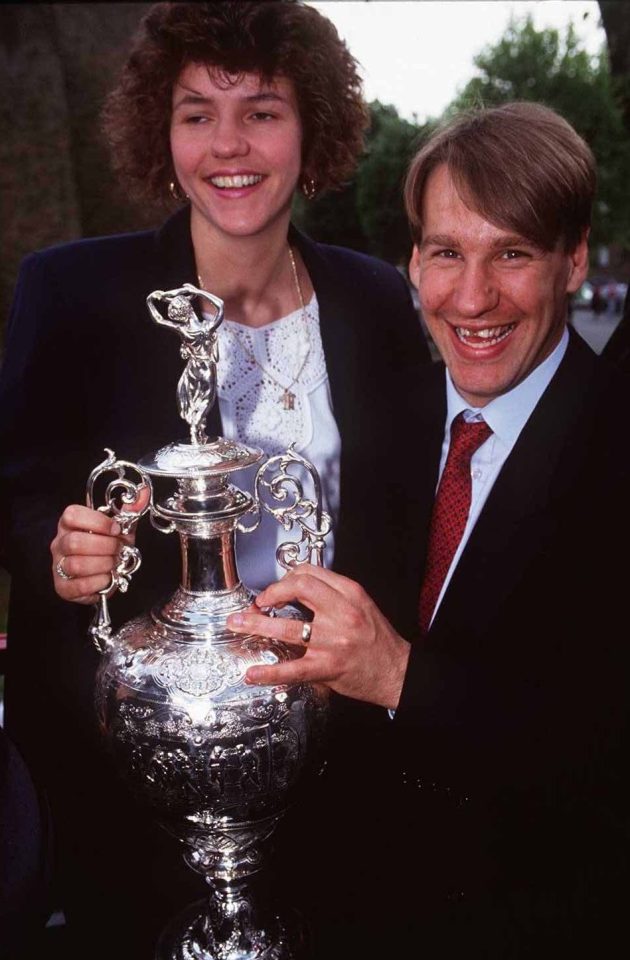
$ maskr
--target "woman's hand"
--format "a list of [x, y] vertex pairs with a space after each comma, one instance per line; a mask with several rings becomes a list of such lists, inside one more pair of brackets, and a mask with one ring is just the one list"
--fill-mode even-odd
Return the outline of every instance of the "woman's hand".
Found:
[[[56, 592], [62, 599], [85, 604], [98, 602], [98, 592], [110, 586], [112, 571], [121, 548], [124, 544], [133, 545], [136, 533], [122, 535], [119, 524], [103, 513], [75, 503], [65, 509], [59, 521], [56, 535], [51, 544], [53, 581]], [[149, 495], [148, 490], [142, 490], [132, 506], [126, 506], [126, 510], [141, 510], [145, 506]], [[60, 571], [66, 574], [65, 579]]]
[[254, 610], [228, 617], [228, 627], [238, 633], [252, 633], [281, 640], [306, 651], [301, 658], [276, 665], [250, 667], [246, 675], [247, 682], [254, 684], [290, 684], [300, 682], [319, 682], [344, 695], [394, 709], [398, 704], [408, 661], [410, 646], [392, 627], [362, 588], [353, 581], [325, 569], [305, 564], [294, 569], [281, 580], [265, 589], [256, 599], [257, 608], [279, 607], [296, 600], [314, 612], [314, 618], [308, 626], [299, 620], [269, 617]]

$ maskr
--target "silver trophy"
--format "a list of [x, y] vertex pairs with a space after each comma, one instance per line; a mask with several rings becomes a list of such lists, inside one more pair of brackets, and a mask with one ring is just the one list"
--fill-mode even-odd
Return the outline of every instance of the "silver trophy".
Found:
[[[321, 768], [327, 705], [324, 690], [308, 685], [265, 687], [245, 684], [245, 671], [254, 664], [271, 664], [300, 655], [286, 645], [260, 636], [239, 636], [226, 629], [227, 615], [250, 607], [254, 594], [239, 580], [234, 541], [236, 530], [253, 531], [266, 510], [287, 530], [296, 528], [301, 536], [278, 547], [277, 560], [285, 569], [299, 562], [322, 563], [324, 542], [332, 522], [321, 506], [321, 485], [314, 467], [291, 448], [259, 466], [253, 496], [228, 483], [230, 474], [262, 460], [262, 451], [223, 438], [207, 439], [204, 424], [216, 392], [217, 330], [223, 318], [223, 301], [187, 283], [181, 289], [151, 292], [146, 302], [154, 321], [177, 331], [186, 365], [177, 388], [179, 412], [190, 428], [190, 443], [172, 443], [134, 463], [117, 459], [112, 450], [88, 479], [87, 504], [95, 507], [96, 486], [103, 487], [100, 510], [116, 519], [126, 534], [146, 512], [157, 531], [179, 534], [182, 557], [181, 584], [164, 604], [113, 632], [107, 603], [116, 590], [125, 591], [141, 560], [137, 547], [123, 546], [109, 587], [101, 593], [89, 634], [103, 656], [96, 677], [96, 705], [100, 724], [118, 766], [136, 794], [153, 809], [160, 824], [183, 844], [186, 863], [206, 877], [212, 895], [188, 908], [162, 933], [156, 954], [162, 960], [285, 960], [301, 956], [304, 936], [299, 923], [262, 909], [248, 883], [262, 865], [264, 844], [300, 786]], [[171, 495], [158, 502], [153, 480], [171, 484]], [[143, 490], [146, 503], [140, 511], [129, 509]], [[304, 478], [309, 476], [316, 495], [304, 495]]]

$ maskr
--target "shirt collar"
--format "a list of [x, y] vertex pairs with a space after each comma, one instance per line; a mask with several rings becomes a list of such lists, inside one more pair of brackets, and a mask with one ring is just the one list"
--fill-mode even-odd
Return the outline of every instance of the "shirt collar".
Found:
[[549, 356], [543, 361], [518, 385], [506, 393], [497, 397], [482, 408], [471, 407], [459, 394], [454, 386], [448, 368], [446, 372], [447, 407], [447, 425], [450, 429], [453, 420], [460, 412], [467, 411], [474, 415], [465, 419], [484, 419], [497, 438], [512, 447], [524, 426], [556, 372], [565, 354], [569, 339], [568, 331], [565, 325], [561, 339]]

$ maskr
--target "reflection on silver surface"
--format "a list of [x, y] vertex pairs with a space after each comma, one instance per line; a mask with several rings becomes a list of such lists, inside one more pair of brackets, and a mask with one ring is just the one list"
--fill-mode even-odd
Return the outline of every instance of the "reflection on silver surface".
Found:
[[[227, 630], [226, 617], [250, 606], [254, 596], [240, 580], [234, 546], [235, 529], [244, 529], [243, 515], [267, 510], [289, 531], [296, 523], [302, 539], [279, 548], [286, 563], [308, 560], [320, 563], [330, 519], [317, 500], [306, 500], [292, 468], [310, 473], [319, 492], [319, 480], [312, 465], [291, 450], [260, 467], [256, 499], [228, 483], [230, 473], [261, 459], [261, 452], [220, 438], [209, 441], [204, 430], [205, 416], [215, 396], [216, 330], [223, 316], [221, 300], [188, 285], [174, 291], [155, 291], [147, 300], [153, 319], [178, 331], [187, 365], [178, 387], [179, 414], [191, 425], [191, 444], [174, 443], [135, 464], [117, 459], [111, 450], [89, 478], [88, 503], [95, 505], [97, 488], [105, 484], [103, 511], [119, 520], [127, 533], [147, 511], [158, 531], [179, 534], [182, 556], [181, 584], [163, 605], [112, 632], [107, 601], [117, 589], [126, 589], [141, 559], [135, 546], [120, 560], [109, 588], [102, 592], [90, 634], [104, 655], [96, 679], [96, 706], [100, 725], [120, 769], [139, 799], [151, 809], [165, 829], [182, 843], [187, 864], [206, 877], [213, 895], [190, 908], [167, 927], [157, 953], [164, 960], [298, 960], [304, 949], [304, 932], [297, 921], [263, 909], [249, 890], [248, 878], [261, 869], [265, 842], [300, 787], [321, 768], [327, 709], [325, 693], [309, 685], [265, 687], [247, 685], [243, 679], [249, 666], [281, 662], [300, 654], [280, 643], [259, 636], [241, 637]], [[198, 296], [210, 299], [216, 310], [215, 320], [202, 325], [192, 303]], [[150, 478], [174, 480], [175, 492], [158, 502]], [[149, 500], [138, 514], [127, 509], [143, 488]]]

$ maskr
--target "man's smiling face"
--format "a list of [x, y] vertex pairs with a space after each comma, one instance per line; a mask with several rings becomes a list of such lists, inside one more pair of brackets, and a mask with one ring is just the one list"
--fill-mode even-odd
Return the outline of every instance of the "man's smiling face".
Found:
[[414, 247], [409, 273], [418, 290], [424, 319], [461, 396], [473, 406], [481, 407], [518, 384], [549, 355], [560, 340], [567, 316], [567, 294], [578, 289], [589, 271], [586, 237], [572, 253], [541, 250], [534, 243], [490, 222], [465, 204], [445, 164], [441, 164], [428, 176], [423, 196], [421, 242]]

